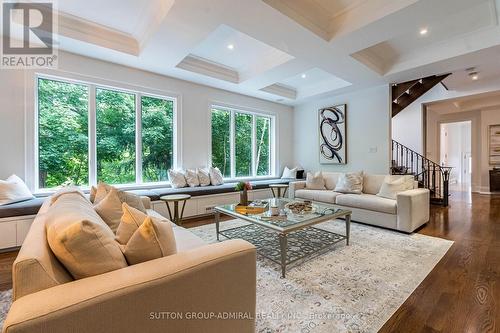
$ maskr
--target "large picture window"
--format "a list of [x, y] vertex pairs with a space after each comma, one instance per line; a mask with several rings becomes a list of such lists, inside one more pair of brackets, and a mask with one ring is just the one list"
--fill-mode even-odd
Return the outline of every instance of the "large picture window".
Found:
[[211, 133], [212, 166], [218, 167], [226, 178], [263, 177], [272, 175], [271, 158], [271, 135], [272, 117], [244, 111], [222, 107], [214, 106], [211, 111]]
[[99, 181], [121, 185], [160, 182], [167, 182], [167, 170], [174, 166], [174, 117], [175, 99], [151, 95], [140, 92], [109, 88], [87, 83], [76, 83], [40, 77], [37, 81], [38, 113], [38, 188], [52, 188], [66, 184], [85, 185], [95, 184]]

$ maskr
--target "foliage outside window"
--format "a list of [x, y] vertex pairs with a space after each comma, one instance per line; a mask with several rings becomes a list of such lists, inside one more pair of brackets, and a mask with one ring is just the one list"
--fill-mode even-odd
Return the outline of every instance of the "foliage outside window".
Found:
[[212, 122], [211, 126], [212, 130], [212, 165], [220, 169], [225, 178], [230, 178], [264, 176], [271, 176], [271, 117], [219, 107], [213, 107], [211, 115], [212, 117]]
[[[127, 92], [106, 88], [96, 87], [90, 84], [71, 83], [50, 79], [38, 78], [38, 120], [39, 188], [51, 188], [66, 184], [85, 185], [94, 184], [98, 181], [104, 181], [113, 184], [129, 184], [167, 181], [167, 170], [173, 166], [174, 136], [174, 100], [150, 96], [135, 92]], [[95, 110], [89, 103], [89, 96], [95, 96]], [[96, 167], [88, 162], [93, 154], [96, 158]], [[89, 128], [91, 118], [95, 116], [95, 128]], [[96, 140], [95, 144], [89, 143], [89, 138], [95, 135]], [[136, 129], [138, 116], [141, 126]], [[93, 173], [95, 179], [91, 179]]]

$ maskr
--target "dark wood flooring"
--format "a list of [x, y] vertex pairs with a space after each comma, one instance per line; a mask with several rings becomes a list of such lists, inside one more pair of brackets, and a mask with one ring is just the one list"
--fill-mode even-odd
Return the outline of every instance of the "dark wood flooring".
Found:
[[[480, 333], [493, 332], [500, 332], [500, 196], [484, 196], [476, 194], [471, 195], [464, 192], [454, 192], [448, 209], [432, 205], [430, 222], [418, 231], [422, 234], [449, 239], [455, 242], [448, 252], [405, 302], [385, 324], [380, 332], [476, 332]], [[0, 253], [0, 290], [11, 289], [11, 265], [18, 252]], [[184, 226], [188, 228], [213, 223], [213, 218], [201, 218], [186, 221]]]

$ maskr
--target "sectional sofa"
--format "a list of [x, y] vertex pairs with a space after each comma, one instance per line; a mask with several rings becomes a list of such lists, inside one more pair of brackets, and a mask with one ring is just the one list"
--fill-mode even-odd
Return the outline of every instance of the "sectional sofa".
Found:
[[[254, 246], [242, 240], [231, 240], [209, 245], [186, 229], [173, 225], [177, 248], [176, 254], [130, 266], [98, 275], [75, 280], [58, 260], [48, 245], [45, 226], [50, 197], [43, 204], [32, 225], [13, 265], [13, 303], [3, 327], [3, 333], [44, 333], [91, 332], [95, 333], [124, 332], [255, 332], [256, 280], [256, 255]], [[212, 317], [198, 319], [191, 314], [218, 315], [226, 313], [237, 315], [229, 318]], [[77, 214], [80, 202], [74, 207], [68, 205], [65, 209]], [[150, 209], [146, 209], [149, 215], [165, 219]], [[143, 198], [146, 208], [150, 208], [150, 198]], [[60, 214], [69, 213], [63, 209]]]
[[386, 177], [394, 178], [414, 176], [407, 176], [363, 174], [363, 189], [361, 194], [343, 194], [334, 191], [339, 177], [343, 173], [327, 172], [322, 172], [325, 183], [325, 189], [321, 190], [308, 189], [305, 181], [291, 182], [289, 190], [289, 197], [317, 201], [336, 205], [340, 208], [345, 208], [352, 211], [352, 220], [368, 224], [410, 233], [429, 221], [429, 215], [430, 195], [429, 190], [418, 188], [418, 183], [414, 182], [414, 188], [397, 194], [396, 200], [381, 197], [377, 195]]

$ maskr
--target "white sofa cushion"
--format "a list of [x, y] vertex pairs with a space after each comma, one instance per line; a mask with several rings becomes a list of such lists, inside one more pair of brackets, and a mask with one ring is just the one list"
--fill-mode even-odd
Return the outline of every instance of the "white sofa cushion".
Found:
[[334, 190], [338, 181], [339, 177], [343, 175], [343, 173], [331, 172], [323, 172], [323, 177], [325, 181], [325, 185], [326, 189], [330, 190]]
[[296, 190], [295, 193], [295, 197], [308, 200], [317, 201], [334, 204], [335, 203], [335, 199], [340, 193], [335, 192], [328, 190], [314, 190], [302, 189], [300, 190]]
[[200, 184], [200, 186], [208, 186], [211, 184], [210, 181], [210, 173], [209, 169], [205, 168], [198, 168], [197, 170], [197, 174]]
[[386, 176], [386, 177], [377, 195], [378, 196], [390, 199], [396, 200], [397, 194], [401, 192], [413, 189], [413, 177], [401, 176], [397, 178], [390, 176]]
[[200, 186], [200, 182], [198, 176], [197, 170], [193, 169], [187, 169], [185, 172], [185, 180], [189, 187], [195, 187]]
[[324, 190], [325, 188], [325, 182], [321, 171], [320, 171], [313, 174], [309, 172], [308, 171], [306, 178], [306, 188], [312, 190]]
[[284, 179], [291, 179], [289, 178], [295, 179], [296, 177], [297, 172], [297, 168], [289, 169], [286, 165], [285, 167], [281, 178]]
[[375, 211], [380, 212], [391, 214], [397, 214], [397, 201], [395, 200], [379, 197], [375, 195], [369, 194], [343, 194], [336, 197], [336, 204], [348, 207], [352, 207]]
[[363, 179], [363, 193], [376, 195], [379, 192], [382, 185], [387, 175], [383, 175], [367, 174], [365, 172]]
[[0, 206], [10, 204], [27, 200], [35, 198], [34, 197], [22, 179], [15, 175], [12, 175], [5, 180], [0, 180]]
[[168, 169], [168, 175], [169, 181], [171, 184], [172, 188], [182, 188], [187, 186], [187, 184], [185, 176], [183, 171], [170, 169], [169, 171]]
[[215, 167], [211, 167], [209, 170], [210, 180], [212, 185], [216, 186], [224, 184], [223, 176], [219, 168]]
[[361, 194], [363, 189], [363, 172], [361, 171], [359, 172], [347, 173], [340, 176], [336, 185], [335, 190], [337, 192], [344, 193], [348, 193]]

